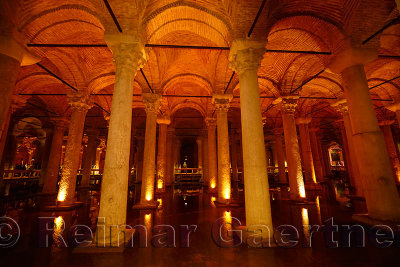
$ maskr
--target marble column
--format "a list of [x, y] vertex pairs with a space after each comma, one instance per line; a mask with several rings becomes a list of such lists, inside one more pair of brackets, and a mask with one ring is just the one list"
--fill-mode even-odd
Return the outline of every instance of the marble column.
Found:
[[140, 182], [142, 181], [143, 171], [143, 164], [144, 146], [144, 133], [140, 132], [141, 133], [137, 133], [137, 145], [138, 149], [137, 154], [136, 173], [136, 182]]
[[234, 129], [231, 129], [230, 134], [230, 144], [231, 160], [232, 180], [232, 198], [234, 199], [238, 199], [239, 197], [239, 191], [238, 170], [238, 162], [237, 158], [238, 150], [237, 138], [236, 133]]
[[166, 164], [166, 170], [167, 174], [166, 179], [166, 186], [170, 186], [173, 182], [174, 158], [173, 160], [173, 149], [174, 129], [170, 129], [170, 127], [168, 128], [167, 139], [167, 147], [166, 156], [167, 160]]
[[232, 95], [213, 95], [213, 102], [216, 109], [217, 121], [217, 139], [218, 161], [218, 181], [217, 185], [218, 189], [218, 202], [223, 203], [228, 202], [231, 198], [231, 185], [230, 162], [228, 124], [228, 119], [229, 103], [232, 98]]
[[394, 176], [395, 176], [395, 180], [398, 184], [400, 181], [400, 165], [399, 158], [397, 154], [396, 145], [394, 141], [391, 126], [394, 122], [392, 121], [384, 121], [380, 123], [382, 125], [381, 128], [384, 136], [386, 147], [388, 151], [390, 160], [392, 164]]
[[286, 184], [287, 182], [286, 172], [285, 161], [285, 155], [283, 143], [283, 129], [281, 128], [274, 128], [273, 132], [275, 136], [275, 144], [277, 160], [278, 164], [279, 178], [279, 182], [282, 183]]
[[208, 157], [209, 173], [208, 171], [209, 179], [208, 177], [209, 182], [208, 187], [209, 185], [209, 190], [213, 192], [216, 190], [217, 184], [217, 158], [216, 137], [216, 120], [213, 118], [206, 118], [205, 121], [208, 131]]
[[303, 177], [300, 152], [295, 121], [294, 114], [297, 104], [299, 97], [297, 96], [288, 96], [282, 98], [281, 107], [284, 132], [286, 155], [288, 170], [289, 181], [290, 191], [290, 198], [294, 200], [303, 200], [306, 196]]
[[208, 148], [208, 134], [207, 130], [202, 130], [202, 134], [203, 138], [202, 147], [203, 153], [202, 151], [203, 159], [203, 166], [202, 173], [203, 183], [207, 185], [209, 184], [209, 167]]
[[319, 182], [323, 181], [324, 177], [323, 171], [322, 160], [319, 150], [318, 145], [319, 139], [318, 141], [316, 133], [318, 130], [317, 128], [313, 128], [311, 129], [310, 130], [310, 139], [312, 152], [314, 165], [315, 172], [317, 181]]
[[202, 170], [203, 168], [203, 166], [202, 145], [203, 140], [202, 139], [200, 135], [198, 138], [197, 136], [196, 142], [197, 146], [198, 164], [198, 168]]
[[[113, 55], [115, 67], [116, 67], [114, 89], [112, 101], [107, 141], [107, 150], [102, 180], [99, 217], [103, 218], [97, 222], [97, 227], [104, 227], [110, 230], [112, 225], [126, 225], [126, 219], [127, 201], [128, 191], [130, 143], [131, 139], [133, 88], [134, 78], [137, 72], [144, 64], [147, 58], [143, 44], [138, 36], [119, 34], [105, 34], [104, 38]], [[109, 246], [118, 245], [118, 237], [119, 231], [113, 234], [111, 231], [99, 231], [98, 236], [98, 241], [99, 245]]]
[[156, 205], [156, 201], [154, 201], [154, 193], [155, 171], [155, 163], [156, 141], [156, 132], [157, 114], [159, 110], [161, 103], [161, 95], [157, 94], [147, 93], [143, 93], [142, 96], [146, 111], [146, 119], [145, 142], [144, 149], [143, 170], [141, 192], [141, 196], [140, 203], [134, 206], [134, 208], [152, 207]]
[[167, 181], [167, 139], [168, 125], [170, 124], [170, 120], [169, 117], [164, 116], [157, 119], [157, 122], [159, 126], [158, 144], [157, 163], [157, 187], [156, 191], [161, 193], [165, 192], [165, 188]]
[[54, 125], [53, 134], [50, 152], [49, 156], [49, 160], [47, 166], [44, 179], [44, 184], [42, 192], [50, 194], [57, 194], [57, 183], [59, 171], [59, 167], [61, 162], [62, 144], [63, 146], [64, 135], [68, 125], [66, 119], [60, 119], [58, 120], [54, 120]]
[[298, 125], [301, 144], [301, 148], [303, 165], [304, 169], [305, 177], [305, 182], [308, 183], [316, 183], [316, 178], [313, 159], [312, 154], [311, 146], [309, 129], [309, 125], [311, 121], [311, 118], [307, 118], [301, 117], [296, 119], [296, 124]]
[[79, 168], [80, 163], [79, 159], [82, 143], [83, 134], [85, 119], [88, 110], [91, 106], [91, 104], [88, 96], [81, 96], [77, 94], [69, 96], [69, 100], [72, 112], [68, 132], [68, 136], [63, 164], [57, 199], [63, 205], [67, 206], [72, 204], [75, 200], [75, 192], [77, 176], [77, 172]]
[[238, 39], [233, 41], [230, 51], [229, 59], [231, 67], [239, 74], [241, 116], [242, 136], [243, 158], [244, 175], [246, 226], [251, 230], [252, 226], [261, 225], [267, 226], [271, 234], [273, 233], [267, 168], [267, 164], [264, 143], [264, 138], [258, 80], [257, 72], [261, 62], [265, 49], [265, 43], [256, 41], [249, 39]]
[[331, 71], [341, 74], [344, 84], [344, 91], [347, 102], [349, 115], [352, 128], [353, 138], [360, 174], [363, 179], [363, 189], [368, 211], [368, 216], [373, 219], [396, 221], [400, 221], [400, 199], [397, 191], [389, 157], [382, 132], [379, 127], [373, 103], [372, 102], [364, 69], [364, 64], [370, 62], [376, 58], [376, 50], [355, 48], [350, 46], [349, 48], [339, 53], [329, 67]]
[[99, 143], [97, 138], [99, 133], [100, 132], [96, 129], [90, 128], [87, 130], [87, 134], [88, 140], [87, 145], [84, 151], [83, 157], [82, 168], [82, 178], [80, 186], [82, 188], [89, 188], [90, 186], [90, 178], [92, 166], [94, 165], [96, 159], [96, 155], [97, 147]]

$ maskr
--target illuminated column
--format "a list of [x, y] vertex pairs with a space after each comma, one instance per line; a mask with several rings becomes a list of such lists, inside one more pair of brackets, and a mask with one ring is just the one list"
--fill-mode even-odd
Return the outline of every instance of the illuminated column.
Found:
[[284, 148], [283, 145], [283, 129], [279, 128], [277, 128], [273, 130], [275, 137], [275, 144], [277, 160], [278, 164], [279, 178], [279, 182], [282, 183], [287, 183], [286, 173]]
[[200, 135], [199, 137], [197, 137], [196, 141], [197, 145], [198, 157], [198, 168], [202, 169], [203, 167], [203, 162], [202, 151], [203, 153], [202, 148], [202, 140]]
[[61, 205], [71, 205], [75, 200], [75, 192], [77, 176], [77, 172], [79, 168], [80, 163], [79, 159], [82, 141], [85, 119], [88, 110], [91, 106], [88, 96], [71, 95], [69, 99], [72, 112], [68, 133], [66, 148], [59, 187], [57, 199], [58, 201], [62, 202]]
[[319, 182], [323, 181], [324, 176], [323, 171], [322, 162], [322, 158], [321, 160], [322, 155], [320, 155], [318, 145], [319, 140], [317, 138], [316, 131], [318, 131], [318, 129], [317, 128], [313, 128], [311, 129], [310, 130], [310, 139], [312, 152], [314, 165], [315, 172], [317, 181]]
[[172, 182], [174, 182], [175, 176], [175, 168], [179, 168], [180, 162], [180, 157], [181, 141], [178, 136], [175, 135], [175, 138], [173, 142], [174, 143], [173, 150], [173, 156], [174, 166], [172, 172]]
[[134, 206], [135, 208], [150, 207], [156, 207], [156, 202], [153, 200], [154, 196], [155, 168], [156, 137], [156, 128], [157, 114], [159, 110], [161, 103], [161, 95], [149, 93], [143, 93], [142, 96], [146, 111], [146, 121], [145, 140], [143, 162], [143, 171], [142, 180], [141, 195], [141, 199], [139, 204]]
[[87, 132], [88, 139], [87, 146], [84, 152], [82, 166], [83, 171], [82, 172], [82, 178], [80, 186], [82, 188], [89, 188], [90, 184], [90, 177], [92, 166], [95, 161], [97, 147], [98, 145], [98, 141], [97, 139], [98, 135], [98, 131], [97, 129], [89, 128]]
[[238, 173], [237, 166], [238, 168], [237, 157], [238, 152], [237, 145], [238, 147], [237, 141], [237, 137], [235, 131], [236, 130], [231, 130], [230, 135], [231, 153], [231, 158], [232, 176], [232, 180], [237, 183], [238, 181]]
[[[113, 55], [115, 67], [115, 79], [107, 141], [107, 149], [101, 187], [101, 192], [99, 216], [102, 220], [97, 221], [98, 229], [111, 229], [111, 225], [122, 225], [126, 224], [127, 198], [128, 192], [129, 168], [129, 161], [132, 119], [133, 83], [137, 70], [144, 65], [146, 58], [144, 47], [139, 37], [130, 35], [116, 34], [105, 34], [104, 38]], [[110, 246], [118, 243], [118, 231], [114, 234], [107, 230], [98, 232], [98, 241], [99, 245]]]
[[309, 126], [310, 121], [311, 123], [311, 118], [298, 118], [297, 117], [296, 122], [298, 124], [301, 144], [301, 149], [304, 169], [305, 175], [305, 179], [306, 183], [316, 183], [316, 179], [312, 154], [310, 139]]
[[217, 133], [218, 167], [218, 202], [227, 202], [231, 197], [231, 184], [230, 169], [229, 146], [228, 121], [227, 115], [229, 110], [229, 103], [232, 98], [232, 95], [213, 95], [213, 102], [216, 109], [217, 121]]
[[167, 116], [162, 118], [158, 118], [157, 121], [159, 125], [158, 147], [157, 160], [157, 192], [165, 192], [166, 181], [167, 175], [166, 168], [167, 170], [167, 139], [168, 125], [170, 124], [170, 120]]
[[166, 185], [169, 186], [172, 184], [173, 180], [174, 158], [173, 160], [173, 145], [174, 133], [174, 129], [171, 129], [169, 126], [167, 136], [167, 150], [166, 154], [167, 162], [167, 166], [166, 170], [167, 172]]
[[209, 167], [208, 148], [208, 140], [207, 131], [202, 130], [202, 134], [203, 138], [202, 146], [203, 154], [202, 152], [203, 158], [203, 164], [202, 175], [204, 184], [208, 185], [209, 183]]
[[268, 179], [262, 120], [257, 71], [260, 65], [265, 49], [265, 43], [246, 39], [239, 39], [234, 41], [231, 47], [229, 59], [231, 67], [239, 74], [242, 138], [243, 156], [245, 199], [246, 224], [249, 228], [253, 225], [265, 225], [273, 233]]
[[138, 151], [137, 152], [136, 174], [136, 180], [137, 182], [141, 182], [142, 181], [143, 171], [143, 164], [144, 146], [144, 134], [141, 130], [140, 132], [138, 131], [136, 135]]
[[393, 121], [383, 121], [381, 126], [385, 141], [386, 146], [389, 153], [390, 161], [391, 161], [396, 182], [400, 182], [400, 164], [399, 159], [397, 154], [396, 145], [394, 142], [391, 127], [390, 125], [394, 123]]
[[332, 72], [341, 73], [344, 84], [344, 92], [347, 100], [348, 110], [352, 128], [353, 140], [361, 178], [362, 176], [364, 194], [366, 201], [369, 217], [376, 219], [383, 220], [400, 221], [400, 199], [396, 187], [391, 166], [382, 131], [380, 130], [376, 116], [375, 110], [372, 102], [364, 69], [364, 64], [368, 63], [376, 58], [376, 50], [364, 49], [350, 47], [338, 54], [329, 67]]
[[208, 172], [209, 178], [209, 189], [214, 192], [217, 185], [217, 158], [216, 137], [216, 120], [213, 118], [206, 118], [205, 121], [208, 131], [208, 156], [209, 174]]
[[64, 134], [66, 130], [67, 126], [67, 121], [62, 119], [54, 120], [54, 126], [53, 135], [47, 168], [45, 174], [43, 190], [42, 189], [43, 193], [54, 194], [54, 196], [57, 192], [57, 181], [59, 172], [59, 168], [61, 160], [62, 147], [64, 138]]
[[281, 103], [282, 111], [282, 116], [284, 132], [286, 155], [288, 170], [289, 181], [290, 191], [290, 198], [294, 200], [299, 200], [304, 199], [306, 195], [304, 185], [301, 162], [301, 158], [300, 153], [294, 114], [299, 96], [288, 96], [283, 98]]

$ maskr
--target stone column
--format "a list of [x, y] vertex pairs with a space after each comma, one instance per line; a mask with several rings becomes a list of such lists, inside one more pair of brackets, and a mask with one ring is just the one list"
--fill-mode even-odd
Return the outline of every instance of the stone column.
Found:
[[371, 99], [365, 72], [363, 65], [375, 59], [376, 55], [376, 50], [355, 48], [350, 46], [349, 48], [339, 53], [329, 67], [332, 72], [341, 73], [344, 84], [344, 92], [347, 100], [348, 110], [352, 128], [353, 138], [360, 174], [363, 179], [363, 188], [367, 206], [369, 217], [374, 219], [383, 220], [400, 221], [400, 199], [396, 187], [389, 157], [385, 144], [383, 134], [379, 127], [374, 107]]
[[[104, 38], [113, 55], [116, 71], [110, 118], [107, 141], [107, 150], [102, 180], [99, 217], [104, 219], [98, 222], [98, 226], [104, 227], [109, 230], [112, 225], [126, 225], [126, 219], [127, 202], [129, 173], [129, 161], [132, 119], [133, 83], [137, 70], [143, 66], [147, 57], [142, 43], [139, 37], [131, 35], [117, 34], [113, 35], [105, 34]], [[109, 231], [100, 231], [98, 235], [98, 241], [101, 245], [108, 246], [114, 245], [118, 243], [118, 230], [114, 235]]]
[[170, 129], [169, 127], [167, 135], [167, 148], [166, 155], [167, 163], [166, 170], [167, 174], [166, 179], [166, 186], [170, 186], [172, 184], [173, 180], [174, 163], [173, 154], [173, 146], [174, 142], [173, 141], [174, 133], [174, 129]]
[[288, 170], [289, 181], [290, 191], [290, 198], [294, 200], [303, 200], [306, 196], [302, 171], [301, 160], [294, 114], [299, 96], [289, 96], [283, 98], [281, 103], [282, 111], [282, 116], [284, 132], [286, 155]]
[[394, 122], [392, 121], [384, 121], [380, 123], [382, 124], [381, 128], [384, 136], [386, 147], [388, 151], [390, 160], [392, 164], [394, 176], [395, 176], [395, 180], [396, 182], [400, 182], [400, 164], [399, 159], [397, 154], [396, 145], [394, 141], [391, 126]]
[[159, 118], [157, 120], [158, 125], [159, 124], [158, 147], [157, 160], [157, 187], [156, 191], [161, 193], [165, 192], [165, 188], [167, 181], [166, 182], [167, 176], [167, 137], [168, 125], [170, 124], [170, 120], [169, 117], [165, 117]]
[[171, 178], [172, 184], [175, 180], [175, 168], [179, 168], [180, 157], [181, 141], [178, 136], [175, 135], [175, 139], [173, 141], [173, 163], [172, 176]]
[[199, 137], [197, 137], [196, 141], [197, 145], [198, 163], [198, 168], [203, 169], [203, 160], [202, 151], [203, 153], [202, 148], [202, 139], [200, 135]]
[[282, 183], [286, 184], [287, 182], [286, 172], [285, 161], [285, 157], [283, 143], [283, 129], [281, 128], [276, 128], [273, 130], [275, 137], [275, 143], [277, 160], [278, 164], [279, 178], [279, 182]]
[[246, 39], [239, 39], [234, 41], [231, 47], [229, 59], [231, 67], [239, 74], [242, 138], [244, 175], [246, 224], [250, 228], [255, 225], [264, 225], [268, 227], [271, 233], [273, 233], [273, 229], [271, 213], [268, 178], [262, 120], [257, 71], [260, 65], [265, 49], [265, 43]]
[[202, 130], [202, 134], [203, 138], [202, 146], [203, 154], [202, 152], [203, 158], [203, 164], [202, 175], [204, 184], [209, 185], [209, 160], [208, 155], [209, 157], [208, 150], [208, 134], [207, 130], [205, 131]]
[[319, 140], [317, 138], [316, 131], [318, 131], [317, 127], [312, 129], [310, 129], [310, 139], [312, 152], [314, 165], [315, 172], [317, 181], [319, 182], [323, 181], [324, 176], [323, 172], [322, 161], [322, 155], [320, 155], [318, 145]]
[[69, 100], [72, 112], [68, 133], [66, 148], [59, 187], [57, 199], [62, 205], [69, 206], [75, 201], [75, 192], [78, 168], [80, 163], [79, 158], [82, 142], [85, 119], [88, 110], [91, 106], [88, 96], [81, 96], [77, 94], [69, 96]]
[[309, 127], [309, 123], [311, 122], [311, 118], [298, 118], [297, 117], [296, 122], [298, 124], [301, 144], [301, 148], [305, 178], [306, 183], [316, 183], [316, 179], [312, 154], [310, 138]]
[[90, 177], [92, 166], [94, 165], [96, 158], [96, 154], [98, 143], [98, 139], [97, 139], [99, 132], [97, 129], [89, 128], [87, 131], [88, 142], [83, 155], [82, 169], [82, 178], [80, 187], [83, 188], [89, 188], [90, 186]]
[[54, 194], [54, 196], [57, 192], [57, 183], [61, 158], [62, 148], [64, 137], [65, 132], [67, 127], [67, 121], [63, 119], [59, 119], [54, 121], [54, 127], [49, 159], [46, 170], [44, 180], [43, 193]]
[[136, 174], [136, 180], [137, 182], [141, 182], [142, 181], [143, 171], [143, 164], [144, 146], [144, 135], [141, 131], [140, 135], [138, 132], [137, 135], [137, 143], [138, 148], [137, 155], [137, 160], [136, 169], [137, 167]]
[[237, 137], [234, 129], [231, 129], [230, 134], [231, 159], [232, 179], [232, 198], [234, 199], [238, 199], [239, 197], [239, 190], [238, 171], [238, 166], [237, 157], [238, 151], [237, 147], [238, 147], [237, 141]]
[[208, 186], [209, 186], [210, 191], [214, 192], [216, 190], [217, 182], [217, 158], [216, 137], [216, 120], [213, 118], [206, 118], [205, 121], [208, 131], [208, 157], [209, 173], [208, 171], [209, 179], [208, 177], [209, 182]]
[[232, 98], [232, 95], [213, 95], [213, 102], [216, 109], [217, 121], [217, 137], [218, 159], [218, 198], [218, 202], [223, 203], [228, 202], [231, 198], [231, 186], [230, 163], [228, 124], [228, 119], [229, 103]]
[[156, 130], [157, 114], [159, 110], [161, 103], [161, 96], [157, 94], [146, 93], [142, 94], [143, 100], [146, 110], [146, 119], [145, 142], [144, 148], [143, 171], [141, 191], [141, 196], [140, 203], [134, 206], [135, 208], [152, 207], [150, 208], [156, 207], [156, 201], [154, 201], [154, 193], [155, 171], [155, 163], [156, 141]]

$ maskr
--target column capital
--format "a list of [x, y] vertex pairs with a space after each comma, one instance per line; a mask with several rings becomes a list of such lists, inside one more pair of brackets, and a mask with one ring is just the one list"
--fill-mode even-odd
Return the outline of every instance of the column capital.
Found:
[[345, 44], [334, 52], [335, 56], [334, 56], [332, 61], [328, 64], [328, 71], [339, 74], [345, 69], [352, 66], [359, 65], [364, 65], [376, 59], [377, 55], [377, 49], [372, 48], [368, 48], [354, 47], [351, 43], [350, 39], [346, 41], [345, 40]]
[[231, 69], [239, 73], [240, 74], [248, 70], [252, 70], [257, 71], [261, 63], [261, 61], [266, 50], [265, 47], [267, 42], [258, 40], [246, 39], [237, 39], [234, 40], [230, 49], [229, 60], [229, 64]]
[[80, 92], [74, 92], [67, 95], [68, 102], [71, 107], [72, 110], [76, 110], [84, 112], [86, 112], [93, 106], [93, 102], [87, 94]]
[[214, 127], [216, 127], [216, 119], [214, 118], [206, 118], [205, 121], [207, 128]]
[[344, 116], [344, 115], [348, 114], [348, 110], [347, 101], [346, 99], [342, 99], [330, 105], [334, 108]]
[[296, 119], [296, 124], [307, 124], [311, 123], [312, 118], [310, 117], [299, 117], [297, 118]]
[[[104, 39], [113, 54], [113, 58], [117, 69], [119, 70], [118, 73], [125, 70], [132, 74], [138, 70], [138, 69], [142, 68], [147, 60], [147, 55], [145, 51], [145, 48], [139, 36], [137, 36], [126, 34], [108, 34], [104, 34]], [[116, 75], [116, 79], [118, 78]]]
[[157, 124], [161, 124], [170, 125], [171, 121], [169, 116], [167, 115], [162, 115], [164, 116], [159, 116], [157, 119]]
[[146, 113], [154, 113], [158, 112], [161, 105], [162, 96], [160, 94], [150, 93], [142, 93], [143, 102], [145, 107]]
[[213, 95], [212, 100], [212, 102], [215, 107], [217, 111], [228, 112], [230, 106], [230, 102], [233, 97], [231, 94], [219, 94], [217, 95]]
[[284, 113], [292, 113], [292, 115], [295, 111], [298, 103], [299, 97], [300, 96], [284, 96], [279, 98], [281, 99], [279, 100], [281, 104], [281, 108]]
[[56, 118], [52, 118], [51, 120], [54, 126], [55, 131], [57, 129], [63, 130], [61, 129], [64, 129], [65, 131], [68, 126], [69, 122], [65, 117], [58, 117]]
[[388, 109], [394, 112], [400, 111], [400, 103], [395, 103], [389, 106], [387, 106], [387, 110]]

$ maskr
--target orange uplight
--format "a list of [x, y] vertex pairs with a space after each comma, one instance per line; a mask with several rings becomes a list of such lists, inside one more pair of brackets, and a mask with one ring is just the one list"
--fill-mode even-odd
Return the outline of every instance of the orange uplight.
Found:
[[216, 186], [215, 182], [213, 180], [210, 185], [210, 186], [213, 190]]
[[230, 199], [230, 190], [231, 189], [227, 188], [224, 190], [224, 194], [223, 194], [225, 199]]
[[162, 200], [163, 199], [159, 198], [157, 200], [159, 203], [159, 207], [163, 206], [162, 205]]
[[147, 192], [146, 195], [146, 197], [145, 197], [147, 201], [151, 201], [152, 200], [152, 196], [151, 192]]
[[306, 196], [304, 185], [305, 184], [301, 184], [299, 188], [299, 193], [301, 198], [305, 198]]
[[60, 188], [57, 198], [58, 201], [63, 202], [66, 198], [66, 189], [64, 188]]
[[230, 211], [225, 211], [224, 214], [224, 218], [225, 222], [231, 223], [232, 222], [232, 218], [231, 213]]
[[61, 235], [64, 229], [64, 221], [62, 216], [58, 216], [58, 217], [54, 219], [54, 227], [53, 238], [54, 242], [58, 245], [61, 245], [63, 241], [63, 239]]
[[162, 189], [163, 187], [163, 182], [160, 178], [157, 182], [157, 187], [158, 189]]
[[216, 199], [216, 197], [211, 197], [211, 204], [212, 202], [213, 204]]

